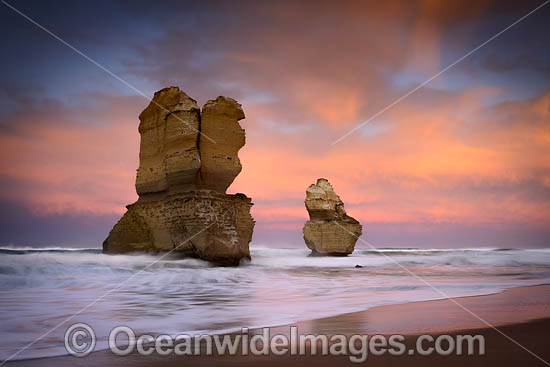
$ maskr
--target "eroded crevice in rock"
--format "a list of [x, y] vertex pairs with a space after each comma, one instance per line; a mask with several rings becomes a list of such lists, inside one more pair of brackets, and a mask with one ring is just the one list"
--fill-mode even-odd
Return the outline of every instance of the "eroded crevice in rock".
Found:
[[[199, 112], [198, 119], [198, 126], [199, 134], [197, 134], [196, 145], [196, 147], [199, 151], [200, 152], [200, 134], [202, 126], [200, 113]], [[203, 180], [202, 175], [200, 167], [197, 173], [197, 182], [202, 182]], [[199, 159], [200, 157], [200, 153], [199, 154]]]

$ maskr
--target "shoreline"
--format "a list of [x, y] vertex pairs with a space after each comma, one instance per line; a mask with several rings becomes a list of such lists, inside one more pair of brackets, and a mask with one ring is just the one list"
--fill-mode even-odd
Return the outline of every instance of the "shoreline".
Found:
[[[355, 329], [354, 333], [361, 332], [366, 333], [416, 335], [420, 332], [455, 332], [463, 330], [483, 329], [489, 326], [456, 304], [458, 303], [495, 327], [524, 323], [541, 319], [550, 318], [550, 284], [541, 284], [514, 287], [490, 294], [464, 296], [422, 301], [415, 301], [393, 304], [375, 306], [365, 310], [298, 322], [294, 324], [306, 326], [312, 323], [330, 323], [334, 321], [340, 323], [349, 320], [368, 320], [368, 322]], [[414, 319], [404, 316], [403, 311], [416, 313]], [[522, 307], [525, 312], [517, 313], [517, 307]], [[445, 317], [434, 317], [434, 313]], [[542, 303], [547, 307], [537, 307]], [[499, 313], [494, 313], [498, 307]], [[280, 327], [288, 327], [287, 324]]]
[[[405, 336], [407, 345], [419, 334], [447, 334], [454, 335], [460, 332], [486, 335], [488, 351], [490, 347], [506, 352], [506, 358], [501, 362], [507, 364], [509, 359], [519, 361], [508, 354], [516, 348], [521, 361], [544, 364], [517, 346], [503, 346], [512, 342], [484, 322], [503, 330], [519, 338], [540, 335], [540, 343], [529, 341], [546, 361], [550, 360], [550, 351], [546, 352], [545, 344], [546, 332], [550, 326], [550, 285], [535, 285], [510, 288], [500, 292], [487, 295], [471, 296], [425, 301], [418, 301], [372, 307], [367, 310], [314, 319], [269, 328], [271, 335], [280, 334], [289, 335], [290, 326], [297, 326], [300, 334], [351, 335], [355, 334], [370, 335], [379, 334], [383, 335], [400, 334]], [[118, 366], [130, 363], [136, 366], [150, 366], [160, 362], [166, 366], [178, 365], [185, 360], [200, 365], [208, 365], [214, 362], [221, 364], [237, 362], [241, 365], [256, 365], [265, 362], [269, 365], [294, 361], [298, 364], [309, 363], [309, 359], [314, 359], [316, 364], [323, 363], [351, 364], [347, 358], [327, 356], [190, 356], [141, 356], [135, 353], [125, 357], [116, 356], [108, 350], [99, 350], [83, 358], [76, 358], [70, 355], [17, 360], [6, 362], [5, 366], [73, 366], [96, 365]], [[401, 364], [421, 360], [423, 365], [432, 361], [440, 361], [442, 356], [418, 357], [402, 356], [393, 358]], [[460, 359], [461, 363], [470, 362], [467, 358], [484, 362], [486, 356], [447, 356], [445, 361]], [[372, 357], [369, 363], [386, 360], [391, 356]], [[261, 333], [257, 329], [251, 330], [250, 334]]]

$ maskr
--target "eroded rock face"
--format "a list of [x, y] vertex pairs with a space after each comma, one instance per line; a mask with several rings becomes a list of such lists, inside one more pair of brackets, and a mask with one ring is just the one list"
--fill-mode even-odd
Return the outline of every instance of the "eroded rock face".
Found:
[[139, 196], [154, 193], [169, 192], [173, 193], [198, 189], [198, 180], [201, 163], [198, 141], [200, 126], [200, 111], [196, 102], [176, 87], [170, 87], [156, 92], [152, 102], [140, 115], [139, 131], [141, 136], [140, 151], [139, 155], [140, 161], [136, 179], [136, 190]]
[[306, 191], [306, 197], [305, 204], [311, 219], [306, 222], [303, 228], [304, 239], [308, 248], [312, 250], [312, 254], [317, 255], [327, 255], [344, 256], [352, 253], [356, 242], [358, 238], [362, 233], [362, 226], [358, 221], [347, 215], [342, 201], [334, 191], [328, 180], [321, 178], [314, 184], [310, 185]]
[[227, 189], [241, 171], [242, 167], [239, 159], [237, 153], [245, 145], [245, 133], [238, 123], [239, 120], [244, 119], [245, 115], [241, 107], [235, 100], [225, 97], [218, 97], [217, 99], [208, 101], [203, 107], [201, 117], [202, 133], [200, 137], [201, 179], [201, 187], [223, 192]]
[[221, 97], [206, 103], [201, 114], [196, 102], [177, 87], [170, 87], [157, 92], [149, 106], [140, 114], [139, 131], [141, 135], [140, 154], [140, 164], [136, 179], [136, 188], [139, 198], [137, 202], [127, 206], [128, 211], [114, 227], [102, 245], [105, 253], [123, 253], [135, 251], [155, 252], [170, 251], [187, 256], [197, 257], [223, 265], [237, 265], [242, 258], [250, 258], [249, 247], [255, 222], [250, 213], [251, 199], [242, 194], [229, 195], [224, 192], [242, 169], [237, 152], [245, 144], [245, 133], [237, 121], [245, 117], [241, 106], [233, 99]]

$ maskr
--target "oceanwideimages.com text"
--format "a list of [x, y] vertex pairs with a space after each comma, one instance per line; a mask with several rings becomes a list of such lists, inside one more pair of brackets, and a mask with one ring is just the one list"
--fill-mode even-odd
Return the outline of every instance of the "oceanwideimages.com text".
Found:
[[[110, 331], [108, 339], [109, 350], [120, 357], [135, 353], [142, 355], [177, 356], [246, 355], [268, 355], [281, 356], [286, 355], [297, 356], [316, 355], [347, 356], [352, 363], [363, 363], [371, 356], [381, 356], [387, 353], [394, 356], [415, 355], [427, 356], [432, 355], [485, 355], [485, 340], [483, 335], [417, 335], [413, 348], [407, 348], [404, 336], [399, 334], [389, 335], [368, 335], [360, 334], [348, 335], [300, 334], [297, 326], [291, 326], [288, 334], [271, 334], [270, 328], [265, 328], [252, 332], [247, 328], [242, 328], [240, 333], [226, 334], [198, 334], [194, 335], [182, 334], [174, 336], [168, 335], [137, 335], [129, 326], [117, 326]], [[80, 323], [68, 328], [65, 334], [65, 347], [70, 354], [80, 357], [86, 356], [94, 350], [96, 345], [95, 333], [89, 325]]]

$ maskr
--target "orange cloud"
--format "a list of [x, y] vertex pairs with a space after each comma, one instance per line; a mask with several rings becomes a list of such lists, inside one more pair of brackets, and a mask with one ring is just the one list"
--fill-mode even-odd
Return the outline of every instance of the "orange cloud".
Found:
[[137, 198], [133, 187], [139, 140], [136, 132], [137, 120], [126, 117], [125, 110], [141, 99], [135, 98], [114, 98], [111, 102], [107, 97], [98, 108], [82, 107], [67, 107], [55, 104], [46, 104], [40, 109], [23, 111], [9, 119], [9, 128], [0, 129], [0, 172], [3, 180], [1, 199], [25, 203], [37, 213], [89, 212], [98, 214], [124, 211], [124, 205]]
[[[549, 132], [548, 117], [540, 106], [548, 102], [548, 94], [526, 102], [510, 102], [486, 108], [472, 96], [479, 96], [479, 90], [475, 89], [450, 96], [447, 101], [426, 111], [412, 101], [405, 102], [385, 117], [391, 127], [378, 135], [364, 138], [358, 133], [334, 147], [328, 145], [312, 154], [306, 141], [317, 134], [316, 128], [300, 133], [264, 132], [260, 141], [251, 141], [240, 153], [245, 168], [230, 189], [247, 193], [256, 199], [285, 198], [285, 202], [280, 208], [256, 209], [260, 220], [272, 220], [270, 213], [299, 220], [299, 209], [304, 213], [303, 205], [304, 189], [318, 177], [328, 177], [347, 205], [350, 213], [366, 222], [442, 222], [465, 223], [532, 222], [543, 223], [550, 219], [548, 191], [548, 161], [544, 158], [550, 154], [550, 146], [545, 143]], [[454, 111], [477, 111], [478, 118], [466, 121], [461, 120]], [[515, 140], [514, 150], [503, 142]], [[522, 122], [516, 119], [519, 113], [527, 119]], [[493, 116], [491, 121], [483, 119], [487, 113]]]

